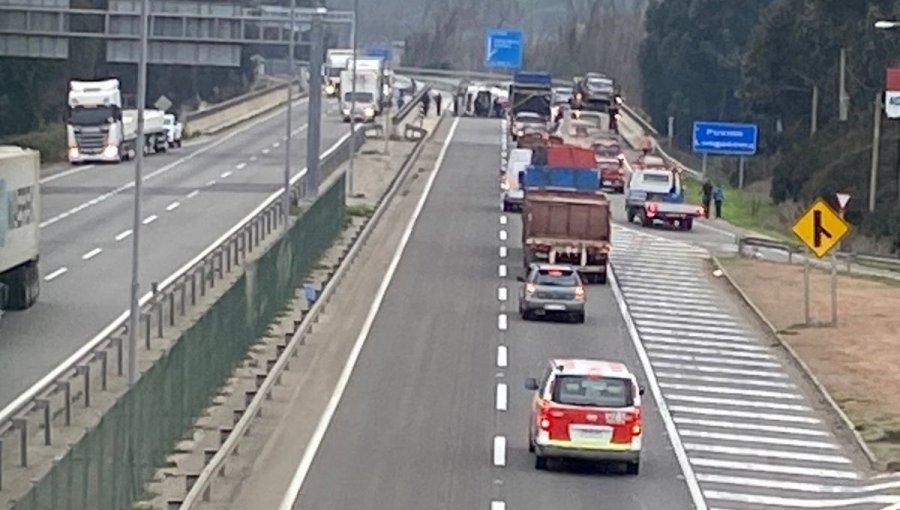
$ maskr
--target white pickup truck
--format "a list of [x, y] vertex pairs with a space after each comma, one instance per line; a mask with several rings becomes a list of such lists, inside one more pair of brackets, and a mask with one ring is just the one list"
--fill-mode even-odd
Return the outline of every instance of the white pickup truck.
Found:
[[704, 212], [702, 207], [685, 203], [680, 173], [656, 164], [651, 159], [660, 159], [654, 156], [646, 156], [642, 164], [633, 165], [625, 187], [625, 206], [628, 223], [634, 222], [635, 217], [639, 219], [642, 226], [649, 227], [658, 222], [684, 230], [691, 230], [695, 218], [702, 216]]
[[12, 146], [0, 146], [0, 313], [4, 310], [22, 310], [31, 307], [38, 299], [40, 282], [38, 268], [40, 227], [40, 206], [39, 183], [40, 157], [38, 151]]

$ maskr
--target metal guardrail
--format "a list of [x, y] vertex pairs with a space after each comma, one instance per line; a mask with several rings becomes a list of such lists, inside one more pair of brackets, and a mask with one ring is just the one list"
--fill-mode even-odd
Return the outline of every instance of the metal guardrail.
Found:
[[[29, 468], [29, 445], [38, 440], [44, 447], [53, 445], [54, 428], [72, 426], [72, 413], [77, 397], [81, 396], [83, 408], [91, 408], [94, 392], [110, 392], [110, 377], [116, 377], [123, 381], [127, 357], [128, 321], [129, 312], [125, 311], [82, 347], [0, 411], [0, 491], [4, 490], [4, 456], [11, 446], [19, 451], [14, 464], [22, 468]], [[162, 281], [151, 283], [152, 290], [140, 297], [139, 340], [145, 351], [151, 351], [154, 343], [176, 329], [178, 319], [185, 316], [193, 306], [221, 281], [226, 278], [272, 236], [281, 235], [286, 217], [280, 198], [284, 190], [278, 190], [270, 195], [252, 212], [180, 269]], [[351, 133], [348, 133], [320, 156], [320, 170], [324, 178], [349, 158]], [[296, 204], [306, 191], [306, 168], [290, 179], [292, 203]], [[361, 123], [353, 133], [354, 148], [358, 149], [364, 141], [364, 127]], [[412, 109], [398, 111], [398, 121]]]
[[[789, 263], [793, 262], [793, 255], [806, 253], [808, 250], [800, 244], [784, 242], [766, 238], [747, 236], [737, 237], [738, 254], [744, 255], [744, 247], [754, 247], [780, 251], [787, 254]], [[861, 264], [871, 266], [882, 266], [891, 271], [900, 271], [900, 258], [873, 254], [849, 252], [834, 252], [837, 259], [846, 265], [846, 271], [850, 272], [853, 264]]]
[[[243, 411], [240, 418], [217, 451], [208, 461], [192, 486], [179, 508], [189, 510], [210, 499], [213, 480], [222, 473], [229, 458], [237, 448], [240, 441], [249, 429], [251, 423], [259, 413], [265, 401], [269, 399], [271, 392], [281, 379], [281, 374], [287, 367], [291, 358], [295, 356], [309, 329], [316, 321], [330, 297], [356, 259], [389, 204], [400, 188], [413, 163], [420, 154], [429, 137], [422, 137], [416, 143], [413, 149], [403, 162], [399, 170], [392, 179], [387, 190], [378, 201], [374, 212], [333, 275], [327, 282], [321, 294], [315, 301], [283, 348], [279, 348], [280, 355], [257, 388], [255, 395]], [[424, 87], [410, 102], [414, 107], [401, 109], [394, 117], [398, 122], [411, 112], [422, 96], [430, 91], [430, 87]], [[436, 132], [447, 113], [445, 113], [431, 132]]]

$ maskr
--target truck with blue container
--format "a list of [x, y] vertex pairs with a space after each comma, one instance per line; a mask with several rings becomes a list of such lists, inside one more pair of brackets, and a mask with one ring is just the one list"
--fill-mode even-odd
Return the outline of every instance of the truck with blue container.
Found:
[[539, 115], [547, 122], [551, 122], [551, 108], [553, 96], [553, 87], [551, 74], [544, 72], [532, 72], [520, 71], [515, 73], [513, 80], [509, 87], [509, 106], [511, 118], [522, 112], [529, 112]]
[[610, 208], [607, 196], [600, 190], [600, 175], [594, 164], [593, 150], [567, 145], [547, 146], [545, 157], [540, 154], [526, 170], [523, 180], [525, 192], [522, 236], [523, 262], [526, 269], [533, 263], [545, 262], [572, 265], [588, 283], [606, 283], [608, 259], [611, 246]]
[[643, 227], [651, 227], [657, 222], [686, 231], [692, 230], [694, 219], [704, 215], [704, 208], [686, 203], [680, 172], [667, 167], [662, 159], [657, 156], [643, 156], [633, 164], [624, 190], [626, 215], [630, 224], [637, 218]]

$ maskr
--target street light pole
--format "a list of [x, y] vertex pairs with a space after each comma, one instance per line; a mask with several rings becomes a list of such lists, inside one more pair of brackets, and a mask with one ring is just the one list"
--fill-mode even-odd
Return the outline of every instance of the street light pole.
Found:
[[137, 68], [137, 92], [136, 96], [137, 116], [137, 129], [135, 145], [134, 198], [134, 210], [132, 240], [132, 259], [130, 307], [128, 330], [128, 376], [129, 386], [133, 386], [138, 381], [137, 348], [137, 333], [140, 311], [140, 282], [139, 278], [140, 260], [140, 232], [142, 216], [142, 170], [144, 150], [147, 144], [144, 138], [144, 119], [146, 96], [147, 51], [148, 41], [147, 27], [148, 9], [148, 0], [142, 0], [140, 14], [140, 39], [139, 60]]
[[296, 0], [291, 0], [290, 5], [290, 38], [288, 54], [288, 69], [289, 77], [287, 91], [286, 126], [285, 139], [285, 160], [283, 182], [282, 212], [285, 223], [289, 216], [291, 199], [290, 195], [291, 157], [292, 117], [292, 90], [295, 77], [295, 8]]
[[322, 27], [323, 17], [327, 12], [327, 7], [318, 7], [312, 19], [310, 40], [309, 99], [307, 149], [306, 195], [308, 199], [313, 200], [318, 196], [319, 177], [319, 154], [321, 109]]
[[351, 38], [351, 45], [353, 54], [352, 61], [351, 99], [350, 112], [350, 138], [349, 142], [350, 152], [348, 171], [346, 179], [346, 194], [349, 198], [353, 196], [354, 188], [353, 180], [356, 145], [354, 135], [356, 126], [355, 123], [356, 95], [357, 75], [357, 49], [358, 43], [357, 22], [357, 18], [359, 10], [359, 0], [354, 0], [353, 9], [353, 20]]

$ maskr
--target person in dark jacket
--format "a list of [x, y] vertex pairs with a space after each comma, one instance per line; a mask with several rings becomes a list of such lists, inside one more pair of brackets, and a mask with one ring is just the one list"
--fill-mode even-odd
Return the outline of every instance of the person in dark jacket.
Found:
[[713, 187], [711, 180], [707, 179], [704, 183], [702, 187], [702, 203], [704, 210], [704, 215], [708, 220], [709, 216], [709, 210], [712, 197]]
[[431, 99], [429, 94], [424, 94], [422, 98], [423, 116], [427, 117], [429, 113]]
[[720, 185], [716, 185], [712, 192], [712, 200], [715, 205], [716, 214], [716, 218], [721, 219], [722, 217], [722, 206], [724, 199], [724, 190]]
[[434, 97], [436, 110], [436, 114], [438, 117], [441, 115], [442, 101], [442, 96], [440, 92], [436, 92]]

